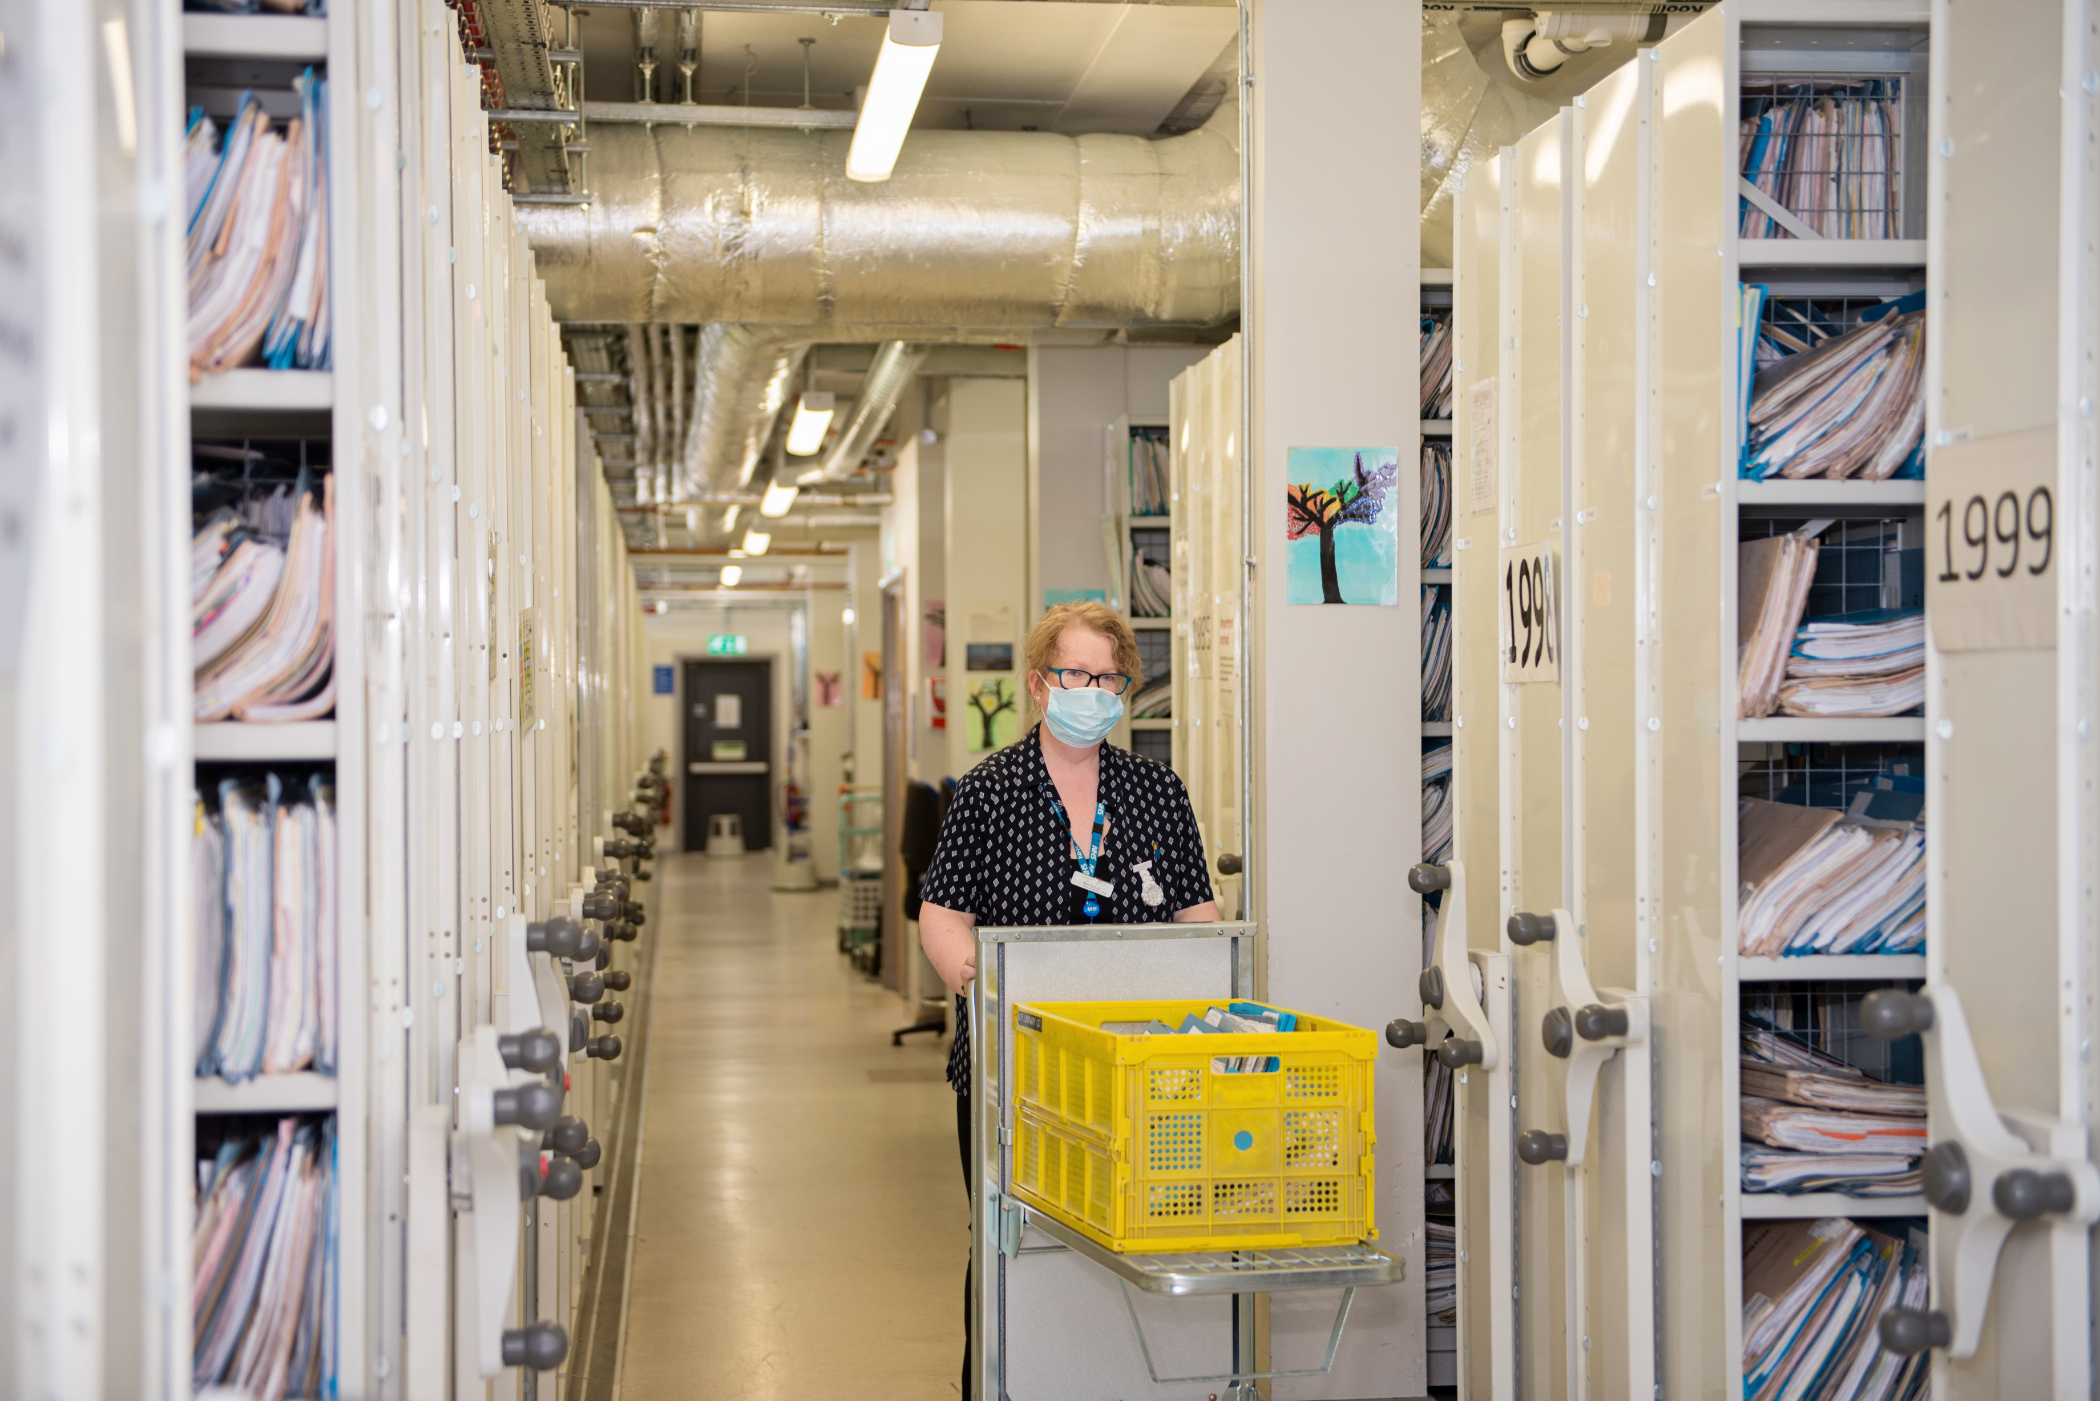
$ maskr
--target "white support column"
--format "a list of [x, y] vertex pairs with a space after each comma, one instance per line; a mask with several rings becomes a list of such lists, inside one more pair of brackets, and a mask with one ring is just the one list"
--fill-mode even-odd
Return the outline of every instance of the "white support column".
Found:
[[[1416, 0], [1251, 0], [1251, 186], [1252, 480], [1255, 621], [1252, 659], [1257, 814], [1252, 873], [1267, 945], [1267, 997], [1280, 1004], [1366, 1026], [1417, 1014], [1420, 906], [1397, 876], [1420, 857], [1418, 542], [1416, 359], [1419, 132], [1420, 8]], [[1331, 1376], [1275, 1384], [1277, 1398], [1404, 1396], [1425, 1393], [1421, 1194], [1402, 1185], [1420, 1182], [1420, 1052], [1385, 1051], [1378, 1065], [1378, 1245], [1409, 1262], [1407, 1283], [1359, 1295]], [[1284, 495], [1288, 449], [1301, 446], [1398, 448], [1403, 465], [1396, 495], [1401, 532], [1397, 607], [1287, 605]], [[1269, 1366], [1296, 1367], [1318, 1361], [1332, 1302], [1317, 1295], [1271, 1301]]]

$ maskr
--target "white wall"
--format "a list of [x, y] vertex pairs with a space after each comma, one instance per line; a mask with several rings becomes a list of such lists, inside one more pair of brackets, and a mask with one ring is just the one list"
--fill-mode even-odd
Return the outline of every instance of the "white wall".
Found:
[[948, 682], [950, 722], [941, 773], [958, 777], [985, 757], [985, 751], [971, 753], [967, 691], [973, 677], [964, 664], [974, 616], [996, 616], [999, 607], [1010, 621], [1015, 670], [1007, 674], [1019, 699], [1022, 639], [1036, 615], [1027, 594], [1029, 547], [1026, 440], [1028, 388], [1020, 379], [953, 380], [948, 406], [945, 524], [949, 613]]
[[1209, 353], [1206, 346], [1038, 348], [1032, 351], [1028, 418], [1035, 479], [1037, 575], [1026, 616], [1030, 622], [1040, 613], [1042, 590], [1107, 588], [1107, 577], [1100, 521], [1105, 511], [1105, 429], [1121, 416], [1167, 419], [1171, 379]]
[[[789, 614], [784, 606], [697, 609], [645, 615], [644, 636], [649, 666], [673, 665], [674, 685], [683, 686], [682, 660], [707, 657], [708, 636], [719, 633], [742, 633], [748, 638], [747, 659], [770, 657], [773, 662], [773, 752], [770, 757], [778, 839], [777, 790], [785, 769], [788, 736], [793, 724]], [[678, 694], [656, 695], [652, 686], [644, 698], [645, 753], [661, 746], [668, 756], [674, 788], [672, 850], [683, 850], [683, 776], [686, 757], [683, 753]]]
[[[847, 629], [842, 618], [851, 603], [851, 592], [837, 587], [811, 589], [809, 663], [812, 675], [809, 681], [809, 821], [812, 855], [819, 880], [828, 882], [838, 878], [838, 795], [847, 756], [853, 743], [853, 698], [857, 684], [856, 672], [847, 663]], [[821, 705], [814, 672], [840, 671], [840, 706], [828, 708]]]
[[[1420, 4], [1415, 0], [1252, 0], [1253, 254], [1252, 292], [1256, 596], [1251, 673], [1257, 756], [1255, 890], [1267, 937], [1268, 994], [1279, 1003], [1369, 1028], [1413, 1012], [1420, 906], [1401, 878], [1419, 851], [1419, 748], [1405, 715], [1418, 714], [1419, 602], [1407, 586], [1418, 507], [1415, 320], [1418, 298]], [[1275, 1383], [1277, 1398], [1381, 1398], [1425, 1395], [1421, 1273], [1421, 1052], [1381, 1049], [1377, 1112], [1379, 1245], [1411, 1260], [1407, 1283], [1360, 1294], [1331, 1376]], [[1283, 497], [1287, 449], [1292, 446], [1399, 446], [1402, 589], [1397, 607], [1285, 605]], [[1298, 1368], [1317, 1361], [1332, 1319], [1332, 1301], [1272, 1298], [1273, 1365]]]

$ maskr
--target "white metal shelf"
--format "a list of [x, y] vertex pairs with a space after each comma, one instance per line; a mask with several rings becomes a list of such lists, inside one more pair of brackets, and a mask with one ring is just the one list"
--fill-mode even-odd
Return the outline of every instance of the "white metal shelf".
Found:
[[1420, 727], [1420, 733], [1424, 738], [1445, 737], [1451, 737], [1453, 732], [1453, 726], [1451, 722], [1422, 721]]
[[1773, 1193], [1745, 1193], [1740, 1196], [1742, 1217], [1746, 1220], [1781, 1219], [1808, 1219], [1828, 1217], [1878, 1218], [1926, 1215], [1928, 1207], [1922, 1195], [1876, 1198], [1855, 1198], [1839, 1193], [1811, 1193], [1792, 1195]]
[[1926, 735], [1926, 720], [1921, 716], [1828, 718], [1812, 717], [1770, 717], [1738, 720], [1737, 737], [1739, 742], [1840, 743], [1922, 743]]
[[1455, 1180], [1455, 1166], [1450, 1164], [1430, 1164], [1425, 1167], [1424, 1174], [1426, 1179], [1433, 1180]]
[[1856, 269], [1873, 268], [1922, 269], [1926, 265], [1926, 240], [1810, 239], [1738, 239], [1738, 265], [1745, 271], [1756, 268], [1835, 268]]
[[1737, 964], [1738, 980], [1744, 982], [1845, 980], [1850, 979], [1923, 979], [1927, 974], [1924, 954], [1888, 954], [1884, 955], [1834, 955], [1783, 957], [1739, 956]]
[[1128, 518], [1127, 525], [1130, 530], [1152, 530], [1171, 529], [1173, 517], [1170, 513], [1165, 515], [1133, 515]]
[[266, 762], [276, 760], [297, 761], [328, 760], [337, 757], [337, 728], [334, 719], [282, 724], [258, 724], [222, 722], [194, 726], [194, 757], [200, 761]]
[[1925, 500], [1923, 480], [1852, 481], [1770, 479], [1737, 481], [1736, 488], [1738, 506], [1797, 506], [1815, 508], [1871, 507], [1901, 514], [1906, 508], [1922, 510]]
[[191, 409], [238, 410], [261, 412], [306, 412], [330, 410], [334, 400], [332, 372], [243, 368], [210, 375], [190, 387]]
[[1432, 420], [1425, 419], [1419, 421], [1419, 430], [1422, 435], [1436, 437], [1451, 437], [1453, 432], [1453, 420], [1447, 419]]
[[1418, 269], [1420, 285], [1427, 286], [1449, 287], [1453, 285], [1453, 268], [1425, 268]]
[[1024, 1207], [1024, 1224], [1099, 1265], [1144, 1292], [1179, 1297], [1283, 1292], [1310, 1289], [1372, 1287], [1396, 1283], [1405, 1278], [1405, 1263], [1363, 1244], [1288, 1249], [1146, 1254], [1116, 1253], [1040, 1211]]
[[235, 1085], [216, 1077], [201, 1077], [194, 1082], [193, 1107], [197, 1113], [287, 1113], [335, 1109], [338, 1097], [337, 1079], [310, 1071], [259, 1076]]
[[288, 15], [229, 15], [189, 13], [182, 16], [183, 49], [186, 56], [210, 58], [273, 59], [295, 62], [324, 63], [327, 57], [327, 19], [320, 17]]
[[1173, 718], [1155, 718], [1133, 717], [1130, 722], [1133, 730], [1153, 731], [1172, 730], [1174, 723]]
[[1433, 583], [1450, 584], [1453, 579], [1453, 568], [1447, 567], [1425, 567], [1420, 570], [1420, 578], [1422, 583], [1429, 584]]
[[1157, 617], [1133, 617], [1125, 619], [1133, 629], [1155, 628], [1162, 629], [1171, 629], [1174, 620], [1170, 617], [1161, 618]]

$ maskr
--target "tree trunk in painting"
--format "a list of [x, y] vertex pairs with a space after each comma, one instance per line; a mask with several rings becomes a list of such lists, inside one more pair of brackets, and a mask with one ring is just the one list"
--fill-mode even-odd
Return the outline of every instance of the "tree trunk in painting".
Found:
[[1328, 525], [1319, 529], [1321, 576], [1323, 592], [1322, 604], [1345, 604], [1339, 585], [1334, 534], [1334, 526]]

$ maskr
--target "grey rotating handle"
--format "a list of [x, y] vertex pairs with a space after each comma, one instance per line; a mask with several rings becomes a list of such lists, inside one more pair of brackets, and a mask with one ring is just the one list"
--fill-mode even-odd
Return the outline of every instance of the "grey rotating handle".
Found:
[[620, 918], [633, 925], [640, 926], [646, 923], [646, 913], [643, 906], [638, 901], [626, 900], [621, 902]]
[[1221, 853], [1217, 859], [1217, 869], [1222, 876], [1230, 876], [1240, 874], [1243, 869], [1243, 859], [1239, 853]]
[[1630, 1023], [1628, 1010], [1624, 1007], [1593, 1004], [1582, 1008], [1574, 1014], [1574, 1025], [1576, 1032], [1582, 1039], [1593, 1042], [1616, 1036], [1625, 1036], [1629, 1030]]
[[1388, 1044], [1398, 1049], [1406, 1049], [1412, 1046], [1425, 1045], [1428, 1039], [1428, 1029], [1424, 1023], [1395, 1019], [1389, 1022], [1385, 1030], [1385, 1038]]
[[1966, 1153], [1960, 1141], [1946, 1140], [1931, 1146], [1922, 1161], [1922, 1192], [1930, 1206], [1949, 1215], [1959, 1216], [1966, 1213], [1972, 1200], [1973, 1181]]
[[545, 1129], [560, 1116], [563, 1092], [542, 1081], [513, 1088], [493, 1090], [492, 1095], [493, 1120], [498, 1125], [510, 1125], [530, 1129]]
[[603, 844], [603, 851], [606, 856], [614, 859], [641, 858], [650, 854], [645, 843], [620, 839], [608, 839]]
[[1518, 946], [1528, 946], [1543, 941], [1551, 941], [1554, 936], [1554, 923], [1551, 916], [1525, 912], [1518, 912], [1511, 915], [1506, 926], [1509, 939]]
[[595, 932], [586, 930], [581, 935], [574, 958], [586, 962], [595, 960], [606, 946], [606, 942]]
[[1555, 1058], [1566, 1059], [1571, 1055], [1573, 1048], [1573, 1030], [1570, 1016], [1564, 1007], [1555, 1007], [1548, 1010], [1542, 1018], [1541, 1037], [1544, 1049]]
[[574, 957], [584, 932], [577, 923], [565, 917], [557, 917], [544, 922], [527, 924], [526, 948], [532, 952], [542, 952], [561, 957]]
[[1568, 1149], [1566, 1135], [1538, 1130], [1529, 1130], [1518, 1136], [1517, 1153], [1520, 1160], [1526, 1164], [1536, 1166], [1551, 1161], [1565, 1160]]
[[607, 936], [611, 939], [621, 941], [631, 942], [638, 938], [638, 929], [634, 924], [623, 922], [612, 922], [605, 926]]
[[624, 1018], [624, 1007], [618, 1001], [600, 1005], [592, 1006], [589, 1015], [592, 1020], [616, 1024]]
[[1925, 1311], [1897, 1306], [1885, 1310], [1879, 1325], [1879, 1335], [1883, 1347], [1899, 1356], [1912, 1356], [1932, 1348], [1948, 1348], [1952, 1342], [1952, 1325], [1947, 1315], [1939, 1310]]
[[576, 1196], [582, 1188], [582, 1168], [570, 1158], [555, 1154], [543, 1160], [537, 1150], [525, 1149], [520, 1151], [520, 1198], [544, 1197], [557, 1201], [566, 1201]]
[[1935, 1020], [1932, 1005], [1928, 997], [1893, 988], [1885, 988], [1870, 993], [1860, 1002], [1861, 1027], [1879, 1039], [1893, 1040], [1930, 1030]]
[[601, 1160], [602, 1154], [601, 1146], [594, 1137], [586, 1141], [582, 1148], [571, 1156], [580, 1168], [587, 1171], [596, 1167]]
[[551, 1031], [542, 1029], [513, 1035], [501, 1035], [497, 1038], [499, 1054], [506, 1068], [544, 1074], [559, 1069], [563, 1055], [559, 1038]]
[[524, 1367], [534, 1371], [552, 1371], [565, 1360], [568, 1349], [568, 1338], [564, 1329], [555, 1323], [537, 1322], [525, 1328], [504, 1330], [501, 1341], [501, 1355], [504, 1366]]
[[613, 826], [634, 836], [645, 835], [650, 829], [652, 824], [648, 818], [635, 813], [617, 813], [612, 820]]
[[606, 991], [625, 992], [632, 986], [631, 973], [621, 970], [602, 972], [601, 981]]
[[544, 1132], [541, 1139], [541, 1146], [545, 1149], [573, 1157], [580, 1153], [590, 1137], [587, 1125], [581, 1119], [571, 1115], [564, 1115]]
[[1466, 1066], [1482, 1063], [1484, 1056], [1482, 1042], [1475, 1040], [1466, 1040], [1453, 1036], [1446, 1039], [1438, 1048], [1437, 1055], [1439, 1062], [1448, 1069], [1456, 1070]]
[[602, 978], [595, 974], [583, 974], [570, 977], [568, 981], [569, 995], [572, 1001], [585, 1004], [597, 1003], [604, 995], [605, 989]]
[[1409, 888], [1419, 895], [1425, 895], [1438, 891], [1449, 890], [1451, 883], [1451, 872], [1447, 866], [1422, 863], [1411, 867], [1408, 877]]
[[583, 897], [580, 907], [583, 918], [597, 920], [611, 920], [618, 919], [620, 902], [617, 896], [609, 891], [595, 891]]
[[614, 1034], [588, 1040], [584, 1043], [582, 1049], [586, 1057], [591, 1059], [614, 1060], [620, 1056], [622, 1047], [620, 1038]]
[[2071, 1211], [2076, 1203], [2076, 1188], [2068, 1175], [2063, 1173], [2046, 1173], [2024, 1168], [2015, 1168], [2002, 1173], [1992, 1187], [1993, 1203], [2001, 1214], [2014, 1221], [2028, 1221], [2050, 1213], [2060, 1214]]
[[1444, 1006], [1446, 990], [1443, 971], [1440, 966], [1432, 965], [1422, 970], [1418, 978], [1418, 993], [1425, 1005], [1441, 1010]]

